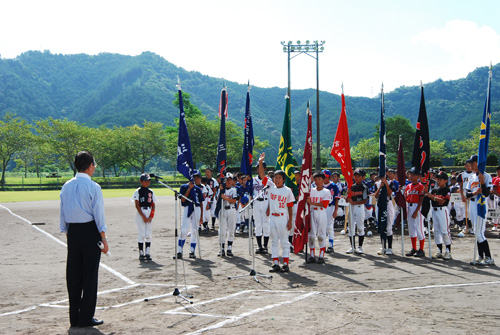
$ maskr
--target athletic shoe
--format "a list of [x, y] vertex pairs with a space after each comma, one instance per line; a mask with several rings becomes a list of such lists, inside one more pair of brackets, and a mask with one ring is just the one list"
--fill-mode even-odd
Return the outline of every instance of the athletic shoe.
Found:
[[270, 270], [268, 271], [272, 273], [274, 272], [276, 273], [281, 272], [281, 269], [279, 265], [278, 264], [274, 264]]
[[386, 248], [385, 254], [388, 255], [393, 255], [394, 254], [392, 248], [388, 248], [387, 250]]
[[407, 256], [415, 256], [413, 255], [417, 254], [417, 250], [413, 249], [410, 251], [411, 252], [404, 254]]
[[316, 259], [314, 257], [310, 256], [306, 262], [306, 263], [310, 264], [312, 263], [316, 263]]
[[144, 257], [146, 256], [141, 254], [139, 257], [140, 262], [141, 261], [143, 261], [147, 258]]
[[281, 271], [284, 272], [289, 272], [289, 266], [285, 264], [285, 265], [282, 266]]
[[189, 258], [196, 259], [195, 253], [194, 252], [190, 252], [189, 254]]
[[431, 257], [434, 259], [436, 259], [443, 258], [443, 254], [441, 252], [437, 252]]
[[264, 246], [262, 254], [268, 254], [268, 249], [269, 248], [265, 247]]
[[257, 249], [255, 253], [258, 254], [264, 254], [264, 249], [262, 248], [258, 248], [260, 249]]
[[358, 254], [364, 254], [363, 248], [360, 246], [354, 251]]
[[479, 265], [483, 260], [484, 259], [480, 257], [474, 261], [472, 261], [471, 260], [470, 265]]
[[[177, 253], [177, 259], [182, 259], [182, 253], [180, 252]], [[176, 257], [174, 256], [173, 257], [174, 260]]]
[[493, 258], [490, 257], [486, 257], [478, 264], [482, 266], [489, 265], [494, 265], [494, 261]]
[[386, 253], [386, 249], [382, 248], [381, 247], [377, 253], [379, 255], [387, 254]]
[[223, 250], [218, 253], [218, 257], [224, 257], [226, 255], [224, 249], [221, 249]]
[[352, 247], [350, 249], [346, 251], [346, 254], [353, 254], [354, 250]]
[[332, 247], [328, 247], [326, 251], [326, 253], [334, 253], [334, 248]]
[[232, 252], [233, 251], [229, 249], [229, 251], [228, 249], [226, 255], [227, 253], [227, 256], [233, 257], [234, 256]]
[[146, 254], [145, 256], [146, 260], [151, 261], [152, 259], [150, 255], [151, 254]]
[[290, 252], [293, 253], [294, 253], [294, 248], [291, 244], [290, 246]]
[[446, 251], [443, 257], [445, 260], [451, 260], [452, 258], [451, 253], [448, 251]]
[[425, 254], [424, 250], [421, 249], [420, 248], [414, 256], [415, 257], [425, 257]]
[[316, 263], [319, 264], [324, 264], [325, 262], [324, 258], [320, 257], [319, 257]]
[[247, 234], [248, 233], [248, 229], [246, 226], [243, 231], [244, 234]]

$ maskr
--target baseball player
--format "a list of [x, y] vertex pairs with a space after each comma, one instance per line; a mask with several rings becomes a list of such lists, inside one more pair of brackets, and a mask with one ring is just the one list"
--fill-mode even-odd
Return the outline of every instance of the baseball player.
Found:
[[[362, 247], [365, 233], [364, 221], [365, 213], [365, 205], [368, 200], [368, 188], [364, 182], [363, 184], [363, 177], [364, 171], [357, 169], [354, 172], [354, 183], [348, 193], [347, 201], [351, 204], [351, 219], [349, 223], [349, 236], [351, 243], [351, 248], [345, 253], [350, 254], [355, 252], [362, 255], [364, 252]], [[359, 240], [359, 246], [356, 250], [355, 239], [356, 232], [356, 228]]]
[[[284, 185], [286, 177], [285, 171], [277, 170], [274, 175], [274, 182], [268, 177], [266, 177], [263, 167], [263, 163], [266, 153], [262, 153], [259, 158], [259, 165], [258, 172], [264, 186], [269, 185], [269, 197], [268, 201], [269, 205], [268, 213], [270, 214], [271, 242], [271, 246], [273, 262], [270, 272], [289, 272], [289, 257], [290, 251], [288, 239], [288, 232], [292, 227], [292, 209], [295, 199], [291, 189]], [[279, 267], [279, 250], [281, 246], [283, 261], [283, 268]]]
[[[152, 260], [150, 252], [152, 233], [152, 222], [155, 212], [155, 203], [157, 202], [157, 198], [153, 191], [149, 189], [150, 182], [150, 178], [149, 174], [145, 173], [140, 175], [140, 182], [141, 186], [134, 193], [131, 200], [134, 202], [136, 210], [135, 218], [135, 222], [137, 226], [138, 234], [139, 260]], [[144, 242], [146, 247], [145, 252], [144, 251]]]
[[[238, 211], [245, 207], [252, 198], [251, 193], [251, 189], [249, 185], [247, 185], [247, 181], [248, 181], [250, 177], [241, 172], [240, 181], [241, 179], [241, 184], [238, 190], [238, 197], [239, 199], [238, 204], [239, 208]], [[240, 213], [241, 229], [242, 233], [248, 233], [249, 226], [250, 212], [250, 208], [246, 208], [243, 212]]]
[[469, 226], [469, 232], [473, 234], [473, 228], [470, 223], [471, 222], [470, 217], [470, 203], [469, 199], [467, 199], [466, 195], [466, 191], [470, 189], [470, 180], [474, 174], [471, 165], [467, 160], [464, 166], [466, 170], [461, 173], [458, 177], [457, 180], [460, 186], [460, 192], [462, 196], [462, 200], [467, 208], [468, 212], [468, 216], [464, 219], [469, 222], [464, 222], [462, 233], [463, 231], [464, 235], [467, 231], [466, 227]]
[[[469, 181], [468, 188], [466, 192], [466, 196], [470, 201], [470, 217], [476, 236], [477, 245], [478, 247], [479, 259], [471, 262], [471, 265], [494, 265], [494, 261], [491, 255], [488, 242], [484, 234], [485, 230], [485, 224], [486, 220], [478, 216], [477, 209], [477, 205], [481, 194], [488, 198], [490, 191], [492, 179], [491, 175], [487, 173], [481, 174], [478, 169], [477, 165], [478, 155], [473, 155], [467, 162], [471, 164], [471, 168], [474, 173]], [[485, 200], [486, 214], [488, 211], [488, 205]]]
[[212, 230], [215, 230], [215, 223], [216, 219], [215, 212], [216, 204], [214, 200], [219, 184], [216, 179], [212, 177], [213, 173], [212, 169], [210, 168], [206, 168], [205, 170], [205, 174], [207, 179], [207, 183], [208, 187], [212, 190], [212, 195], [210, 199], [210, 213], [212, 224]]
[[[393, 255], [392, 245], [393, 239], [393, 226], [395, 215], [395, 211], [394, 206], [392, 200], [393, 196], [393, 192], [397, 192], [398, 186], [393, 179], [394, 177], [394, 170], [390, 171], [386, 172], [387, 178], [384, 177], [376, 182], [376, 186], [377, 190], [374, 194], [375, 198], [378, 199], [380, 194], [381, 188], [385, 186], [387, 193], [387, 220], [386, 233], [387, 239], [383, 241], [384, 245], [378, 252], [379, 255]], [[378, 206], [375, 206], [376, 214], [378, 219]]]
[[[339, 195], [345, 195], [346, 193], [346, 188], [340, 179], [340, 174], [337, 172], [333, 172], [332, 177], [332, 182], [337, 185], [337, 187], [339, 191]], [[344, 221], [345, 217], [344, 207], [342, 206], [338, 206], [337, 212], [337, 216], [333, 219], [335, 224], [343, 226]]]
[[220, 212], [219, 214], [220, 222], [219, 233], [220, 253], [217, 255], [221, 257], [226, 256], [224, 248], [227, 237], [227, 256], [233, 257], [232, 249], [235, 233], [237, 210], [236, 212], [238, 198], [237, 189], [233, 185], [233, 175], [230, 173], [226, 173], [226, 189], [224, 190], [222, 185], [220, 185], [219, 196], [223, 201], [222, 205], [223, 209], [222, 218]]
[[[323, 172], [316, 172], [313, 176], [316, 185], [317, 186], [311, 189], [310, 195], [306, 200], [310, 206], [311, 214], [311, 228], [309, 233], [310, 256], [306, 263], [313, 263], [324, 264], [324, 255], [326, 251], [326, 230], [328, 222], [327, 212], [326, 210], [331, 202], [332, 197], [330, 191], [324, 188], [324, 182], [325, 176]], [[315, 258], [315, 243], [316, 237], [317, 237], [320, 250], [318, 259]]]
[[[178, 244], [178, 249], [177, 258], [182, 260], [183, 254], [183, 248], [189, 231], [191, 231], [191, 241], [189, 257], [195, 259], [195, 250], [198, 239], [198, 227], [203, 224], [202, 205], [204, 199], [201, 187], [201, 174], [198, 169], [193, 171], [194, 183], [190, 182], [181, 186], [179, 193], [185, 196], [181, 198], [181, 204], [184, 208], [181, 223], [181, 229]], [[184, 197], [189, 198], [192, 202], [187, 201]]]
[[211, 217], [210, 208], [211, 210], [211, 200], [213, 196], [213, 192], [212, 190], [208, 185], [208, 180], [205, 176], [202, 179], [202, 192], [204, 197], [203, 204], [202, 209], [203, 207], [203, 229], [207, 234], [209, 230], [208, 223]]
[[[424, 247], [425, 237], [423, 230], [423, 219], [419, 209], [421, 209], [424, 197], [424, 186], [419, 182], [420, 174], [420, 170], [413, 166], [408, 173], [411, 183], [406, 186], [405, 193], [405, 198], [408, 205], [408, 227], [412, 245], [412, 250], [405, 256], [425, 257]], [[419, 240], [420, 246], [417, 252], [417, 238]]]
[[[442, 258], [447, 260], [451, 259], [451, 246], [450, 223], [448, 208], [448, 204], [450, 199], [450, 190], [447, 185], [448, 181], [448, 175], [444, 172], [439, 172], [437, 175], [437, 181], [438, 187], [431, 190], [430, 193], [427, 189], [425, 195], [430, 198], [433, 211], [433, 224], [435, 241], [439, 251], [433, 255], [433, 259]], [[446, 249], [443, 257], [443, 242], [444, 242]]]
[[[500, 167], [499, 165], [496, 169], [497, 174], [496, 178], [493, 178], [492, 185], [493, 183], [493, 187], [491, 192], [495, 195], [495, 204], [498, 204], [498, 202], [500, 195]], [[494, 230], [498, 230], [498, 220], [496, 217], [494, 220], [495, 228]]]
[[334, 253], [333, 243], [334, 245], [334, 221], [337, 216], [338, 208], [338, 202], [340, 198], [340, 193], [337, 185], [330, 180], [331, 172], [326, 169], [322, 171], [325, 176], [324, 181], [323, 187], [329, 191], [331, 195], [331, 201], [326, 209], [327, 221], [328, 248], [325, 253]]
[[[253, 197], [255, 200], [253, 206], [253, 212], [255, 228], [255, 234], [258, 246], [257, 254], [268, 254], [268, 243], [270, 235], [270, 226], [268, 210], [269, 204], [268, 197], [269, 199], [269, 192], [267, 189], [263, 191], [265, 185], [263, 185], [263, 181], [259, 176], [253, 177]], [[266, 167], [266, 163], [262, 161], [262, 166], [265, 172]], [[264, 237], [264, 245], [262, 245], [262, 237]]]

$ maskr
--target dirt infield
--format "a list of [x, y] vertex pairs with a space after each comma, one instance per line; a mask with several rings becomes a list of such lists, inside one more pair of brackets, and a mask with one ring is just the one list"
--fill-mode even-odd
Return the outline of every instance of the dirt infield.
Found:
[[[395, 334], [438, 333], [469, 334], [495, 334], [500, 324], [500, 273], [498, 267], [476, 267], [468, 265], [473, 255], [473, 235], [461, 239], [454, 236], [452, 250], [454, 260], [448, 261], [401, 257], [401, 237], [396, 237], [394, 242], [395, 256], [378, 256], [379, 238], [375, 236], [365, 239], [365, 255], [345, 255], [350, 240], [344, 235], [336, 234], [335, 253], [326, 257], [326, 264], [305, 264], [303, 254], [291, 256], [291, 273], [274, 274], [272, 280], [261, 279], [259, 284], [250, 276], [229, 280], [227, 276], [248, 275], [252, 268], [247, 235], [236, 237], [233, 249], [236, 257], [219, 259], [216, 233], [201, 236], [202, 259], [179, 261], [179, 289], [184, 293], [187, 284], [193, 305], [172, 296], [175, 287], [174, 246], [174, 197], [160, 197], [154, 224], [151, 262], [139, 262], [138, 258], [133, 204], [126, 198], [105, 199], [107, 223], [111, 257], [102, 257], [100, 273], [97, 317], [106, 322], [97, 328], [69, 329], [67, 293], [65, 283], [65, 263], [66, 259], [65, 236], [59, 232], [59, 201], [46, 201], [0, 204], [0, 233], [2, 244], [0, 255], [1, 272], [0, 334], [19, 334], [235, 334], [362, 334], [366, 333]], [[256, 256], [255, 271], [268, 275], [271, 262], [270, 256]], [[500, 244], [495, 231], [488, 238], [493, 257], [500, 261]], [[405, 245], [408, 252], [410, 241], [407, 236]]]

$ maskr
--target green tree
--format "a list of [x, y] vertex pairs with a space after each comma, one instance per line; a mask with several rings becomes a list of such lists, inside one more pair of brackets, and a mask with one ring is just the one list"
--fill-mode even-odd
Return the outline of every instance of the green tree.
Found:
[[[399, 136], [402, 136], [404, 157], [406, 161], [411, 161], [414, 139], [416, 130], [411, 124], [410, 120], [401, 115], [398, 115], [386, 118], [386, 143], [387, 165], [396, 165], [399, 146]], [[377, 140], [377, 151], [378, 149], [379, 125], [375, 125], [376, 131], [375, 136]]]
[[351, 148], [351, 158], [359, 163], [357, 166], [366, 167], [367, 165], [373, 157], [377, 157], [379, 148], [378, 138], [373, 137], [369, 138], [361, 139], [356, 146]]
[[37, 121], [37, 130], [42, 138], [44, 140], [49, 144], [51, 151], [61, 163], [66, 164], [71, 168], [74, 174], [77, 172], [74, 163], [74, 158], [79, 151], [85, 150], [89, 150], [90, 138], [91, 134], [89, 128], [74, 121], [70, 121], [66, 119], [55, 119], [50, 117], [46, 120]]
[[28, 145], [28, 141], [31, 127], [25, 120], [12, 114], [7, 113], [0, 122], [0, 158], [2, 166], [2, 173], [0, 181], [1, 185], [5, 185], [5, 177], [6, 169], [14, 154], [21, 151], [24, 147]]
[[[199, 108], [195, 105], [191, 103], [190, 98], [191, 98], [190, 94], [186, 93], [187, 92], [182, 92], [183, 102], [183, 107], [186, 117], [204, 116], [203, 115], [203, 114]], [[173, 102], [174, 106], [178, 108], [179, 108], [179, 95], [177, 91], [175, 94], [175, 98]]]
[[106, 176], [106, 171], [112, 171], [115, 176], [119, 176], [121, 171], [125, 167], [122, 163], [122, 154], [124, 153], [122, 149], [123, 145], [122, 140], [128, 141], [126, 138], [120, 138], [118, 128], [111, 129], [104, 126], [94, 129], [90, 129], [91, 136], [90, 137], [90, 150], [94, 155], [97, 163], [101, 170], [103, 178]]
[[445, 158], [450, 158], [451, 156], [448, 152], [445, 141], [431, 140], [430, 143], [430, 166], [433, 167], [437, 167], [442, 165], [442, 159]]

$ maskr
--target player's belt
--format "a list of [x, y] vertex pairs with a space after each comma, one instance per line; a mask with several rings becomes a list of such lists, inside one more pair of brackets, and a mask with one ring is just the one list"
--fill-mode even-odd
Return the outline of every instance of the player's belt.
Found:
[[150, 208], [150, 206], [144, 206], [141, 208], [146, 210]]
[[323, 207], [313, 207], [313, 210], [322, 210], [325, 208]]
[[446, 206], [442, 206], [440, 207], [433, 207], [434, 212], [435, 211], [439, 210], [443, 210], [444, 208], [448, 208]]
[[72, 223], [67, 223], [70, 225], [82, 225], [91, 224], [95, 224], [95, 220], [91, 220], [93, 221], [86, 222]]
[[267, 200], [267, 198], [263, 199], [265, 198], [258, 198], [255, 200], [259, 201], [263, 201]]
[[334, 206], [334, 204], [329, 204], [328, 207], [330, 207]]
[[285, 214], [283, 213], [271, 213], [272, 216], [282, 216]]
[[414, 206], [418, 205], [418, 203], [408, 203], [409, 206]]

